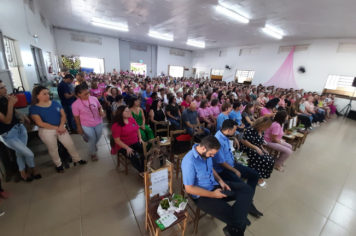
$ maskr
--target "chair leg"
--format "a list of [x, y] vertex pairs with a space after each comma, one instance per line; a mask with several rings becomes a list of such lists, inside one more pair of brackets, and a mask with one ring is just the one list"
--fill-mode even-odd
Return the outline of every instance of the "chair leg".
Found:
[[126, 157], [124, 157], [124, 161], [125, 171], [125, 175], [128, 175], [128, 166], [127, 162]]
[[177, 158], [176, 165], [176, 179], [178, 179], [180, 167], [180, 158]]
[[188, 216], [188, 212], [185, 212], [185, 215], [186, 217], [183, 223], [183, 227], [182, 236], [184, 236], [186, 232], [187, 226]]
[[155, 236], [160, 236], [161, 234], [161, 230], [158, 228], [157, 227], [155, 234]]
[[200, 210], [197, 206], [196, 209], [194, 220], [194, 235], [198, 234], [197, 233], [197, 231], [200, 215]]

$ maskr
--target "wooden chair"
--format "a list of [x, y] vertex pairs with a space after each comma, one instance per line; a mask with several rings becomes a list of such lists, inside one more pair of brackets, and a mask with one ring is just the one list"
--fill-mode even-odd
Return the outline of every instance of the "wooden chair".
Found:
[[119, 168], [121, 164], [124, 166], [125, 170], [125, 175], [128, 175], [128, 165], [131, 164], [130, 160], [127, 159], [122, 153], [118, 152], [117, 153], [117, 168]]
[[[192, 218], [194, 226], [194, 235], [197, 235], [199, 220], [208, 214], [204, 212], [202, 212], [204, 214], [201, 214], [201, 211], [198, 207], [196, 207], [195, 211], [193, 207], [189, 205], [189, 202], [187, 205], [188, 209], [192, 212], [192, 214], [188, 211], [187, 211], [190, 217]], [[189, 198], [191, 197], [187, 194], [183, 183], [183, 178], [181, 178], [181, 194], [184, 198], [186, 194]], [[212, 221], [214, 218], [212, 215], [211, 217]], [[194, 202], [193, 201], [191, 198], [190, 201], [190, 202]]]
[[[169, 130], [169, 121], [159, 121], [161, 122], [154, 123], [155, 132], [155, 136], [157, 137], [157, 133], [163, 132], [167, 132], [166, 136], [162, 136], [165, 138], [167, 138], [167, 141], [163, 143], [161, 141], [159, 144], [160, 147], [167, 147], [167, 150], [170, 145]], [[157, 130], [157, 125], [165, 125], [165, 128], [162, 128]]]
[[177, 180], [180, 172], [181, 172], [181, 168], [180, 167], [182, 159], [183, 159], [187, 152], [179, 154], [177, 154], [173, 153], [173, 149], [172, 147], [174, 143], [174, 136], [178, 134], [185, 134], [186, 132], [186, 130], [179, 130], [175, 131], [171, 131], [170, 134], [170, 141], [171, 139], [170, 146], [170, 161], [175, 164], [176, 178]]
[[[152, 152], [151, 151], [151, 150], [158, 149], [158, 151], [160, 147], [159, 144], [160, 142], [159, 137], [157, 137], [152, 139], [147, 141], [148, 142], [143, 142], [143, 149], [145, 164], [144, 162], [145, 169], [143, 170], [147, 171], [147, 162], [149, 159]], [[151, 144], [150, 151], [147, 150], [149, 144]]]
[[150, 180], [152, 173], [161, 171], [167, 168], [168, 174], [168, 185], [169, 189], [167, 189], [168, 192], [169, 193], [163, 196], [168, 198], [172, 197], [173, 191], [173, 165], [167, 161], [166, 166], [159, 169], [155, 171], [148, 167], [148, 171], [144, 173], [145, 190], [146, 208], [146, 220], [145, 224], [146, 230], [149, 230], [152, 236], [160, 236], [162, 232], [169, 228], [173, 226], [178, 225], [180, 229], [169, 235], [173, 235], [181, 232], [183, 236], [184, 236], [187, 228], [188, 212], [185, 210], [178, 213], [175, 212], [174, 214], [178, 219], [169, 227], [161, 231], [155, 222], [161, 217], [157, 213], [158, 206], [161, 200], [160, 196], [154, 196], [151, 198], [152, 189], [151, 191], [150, 187], [152, 184]]

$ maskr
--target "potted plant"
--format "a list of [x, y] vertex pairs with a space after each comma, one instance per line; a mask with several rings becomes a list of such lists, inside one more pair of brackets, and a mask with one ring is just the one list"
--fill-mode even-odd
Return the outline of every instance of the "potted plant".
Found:
[[160, 204], [162, 208], [162, 209], [167, 210], [168, 210], [168, 209], [170, 206], [169, 200], [167, 199], [163, 199], [160, 203]]
[[305, 126], [303, 124], [299, 124], [298, 126], [298, 130], [303, 130]]
[[172, 202], [174, 206], [178, 208], [182, 202], [186, 203], [188, 201], [182, 196], [177, 194], [173, 194], [172, 198]]
[[285, 135], [291, 135], [293, 131], [292, 129], [287, 129], [285, 133], [287, 134]]

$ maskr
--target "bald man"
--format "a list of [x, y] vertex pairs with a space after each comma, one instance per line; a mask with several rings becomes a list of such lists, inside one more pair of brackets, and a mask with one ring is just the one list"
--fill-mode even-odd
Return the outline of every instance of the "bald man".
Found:
[[[197, 112], [198, 106], [196, 102], [192, 102], [190, 106], [186, 109], [183, 111], [182, 116], [183, 126], [188, 134], [192, 135], [193, 131], [193, 125], [195, 125], [200, 124]], [[204, 131], [205, 136], [209, 135], [210, 133], [210, 131], [209, 130], [205, 128]], [[202, 127], [198, 126], [200, 127], [196, 127], [196, 132], [202, 129]]]

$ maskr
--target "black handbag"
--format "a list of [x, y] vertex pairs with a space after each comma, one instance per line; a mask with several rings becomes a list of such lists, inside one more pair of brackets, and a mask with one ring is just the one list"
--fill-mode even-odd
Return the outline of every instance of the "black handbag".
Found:
[[194, 138], [194, 142], [196, 143], [200, 143], [201, 141], [205, 136], [205, 134], [197, 134], [199, 135], [195, 135]]
[[191, 136], [188, 134], [177, 134], [177, 135], [173, 137], [172, 152], [174, 155], [178, 155], [180, 154], [189, 152], [191, 148]]

